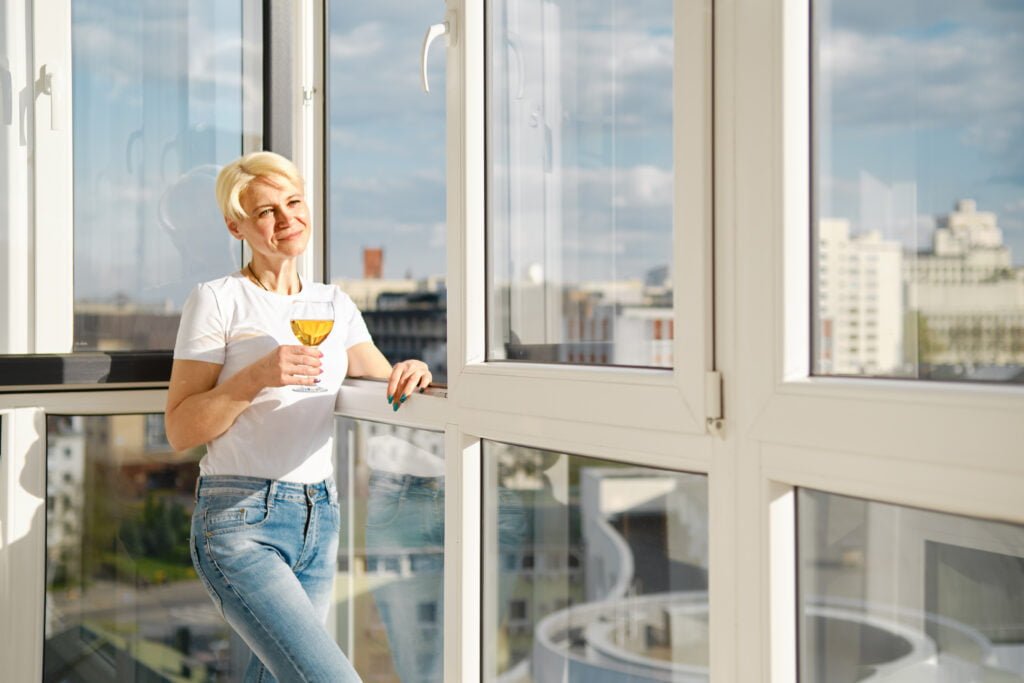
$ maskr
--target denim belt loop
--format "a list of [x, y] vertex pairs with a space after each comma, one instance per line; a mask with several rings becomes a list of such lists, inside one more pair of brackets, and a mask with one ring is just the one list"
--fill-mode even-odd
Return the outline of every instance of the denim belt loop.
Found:
[[270, 480], [269, 483], [267, 493], [267, 502], [266, 502], [268, 513], [273, 506], [277, 491], [278, 485], [278, 480]]
[[335, 482], [331, 479], [326, 479], [326, 488], [327, 490], [329, 503], [333, 505], [338, 504], [338, 497], [337, 488]]

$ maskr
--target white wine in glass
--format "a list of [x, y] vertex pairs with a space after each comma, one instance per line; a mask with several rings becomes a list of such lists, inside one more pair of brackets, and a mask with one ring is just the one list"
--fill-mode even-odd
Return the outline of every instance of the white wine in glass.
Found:
[[[334, 322], [334, 312], [333, 301], [299, 301], [294, 302], [291, 307], [290, 316], [291, 329], [299, 342], [305, 346], [316, 347], [329, 335], [333, 328]], [[292, 391], [307, 393], [319, 393], [328, 391], [323, 386], [306, 386], [295, 386]]]

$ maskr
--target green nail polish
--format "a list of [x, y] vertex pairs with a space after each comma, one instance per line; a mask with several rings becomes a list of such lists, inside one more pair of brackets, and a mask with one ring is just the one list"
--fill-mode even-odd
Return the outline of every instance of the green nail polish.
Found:
[[394, 402], [393, 405], [393, 411], [397, 412], [398, 408], [399, 410], [400, 402]]
[[407, 397], [404, 393], [400, 398], [400, 402], [403, 403], [407, 400], [408, 396]]
[[390, 405], [391, 404], [394, 396], [389, 394], [387, 397], [387, 401]]

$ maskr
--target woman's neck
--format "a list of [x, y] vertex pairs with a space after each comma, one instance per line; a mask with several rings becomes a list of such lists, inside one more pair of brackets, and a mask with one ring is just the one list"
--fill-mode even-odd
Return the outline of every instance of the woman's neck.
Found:
[[242, 273], [257, 285], [266, 291], [282, 295], [290, 295], [300, 293], [302, 285], [296, 271], [294, 261], [285, 261], [279, 264], [262, 263], [254, 258], [243, 269]]

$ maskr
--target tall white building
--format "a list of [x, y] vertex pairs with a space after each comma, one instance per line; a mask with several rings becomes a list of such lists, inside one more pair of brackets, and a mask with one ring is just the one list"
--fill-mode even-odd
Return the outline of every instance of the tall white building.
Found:
[[818, 315], [819, 372], [826, 374], [887, 374], [897, 371], [902, 361], [903, 298], [902, 293], [902, 253], [900, 243], [883, 239], [881, 233], [873, 230], [851, 237], [848, 221], [841, 219], [822, 219], [819, 224], [817, 309]]
[[55, 571], [66, 572], [71, 568], [62, 565], [73, 562], [80, 552], [84, 507], [85, 461], [86, 454], [83, 416], [62, 417], [47, 435], [47, 540], [48, 556]]

